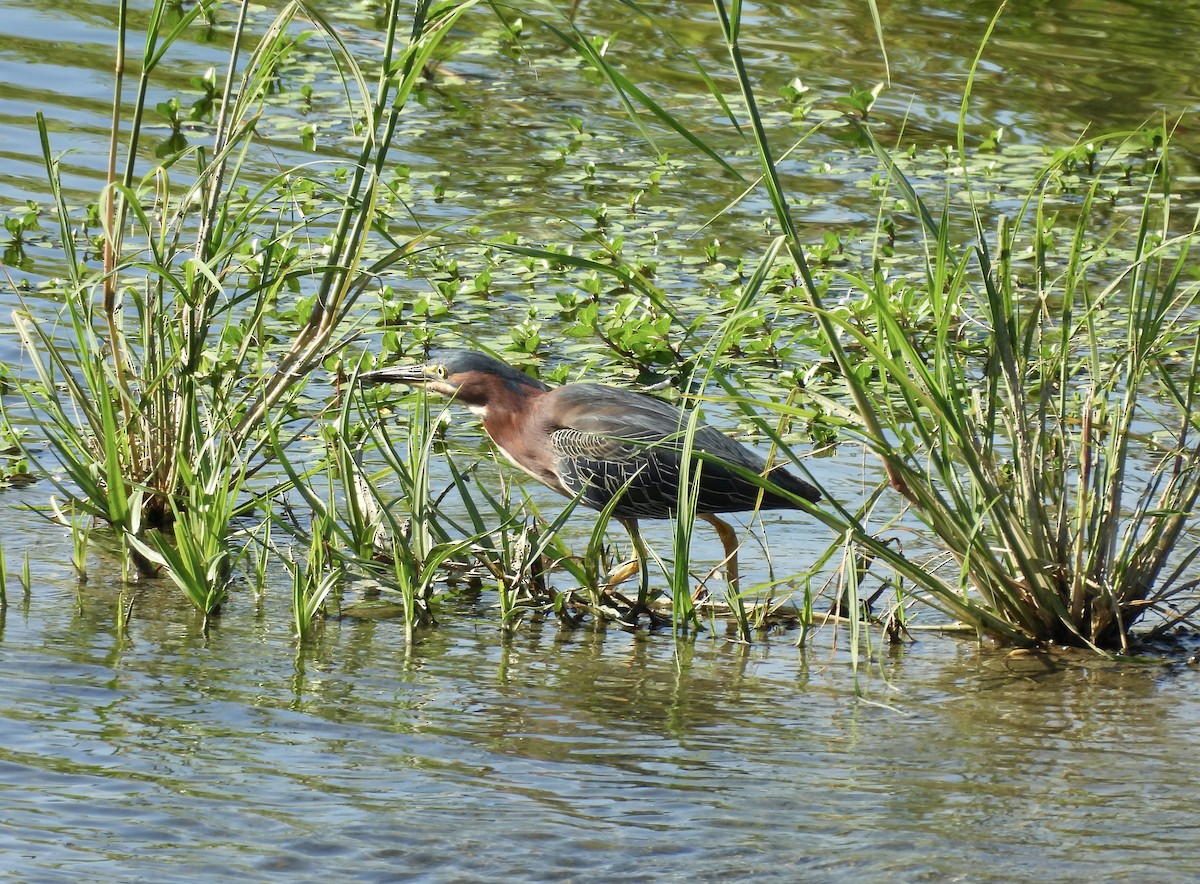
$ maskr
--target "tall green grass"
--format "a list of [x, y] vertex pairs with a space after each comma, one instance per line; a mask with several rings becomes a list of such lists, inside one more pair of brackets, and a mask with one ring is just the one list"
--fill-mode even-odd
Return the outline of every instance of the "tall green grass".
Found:
[[227, 586], [235, 563], [230, 534], [237, 509], [237, 491], [244, 483], [245, 469], [217, 437], [198, 454], [196, 474], [190, 465], [184, 463], [181, 477], [187, 495], [171, 499], [173, 529], [169, 538], [160, 531], [152, 530], [146, 538], [130, 534], [128, 542], [146, 560], [161, 566], [197, 609], [207, 617], [217, 612], [226, 597]]
[[[1200, 489], [1200, 439], [1197, 435], [1197, 289], [1185, 271], [1197, 221], [1174, 222], [1169, 145], [1140, 153], [1156, 166], [1123, 255], [1114, 260], [1100, 211], [1095, 181], [1078, 203], [1075, 234], [1059, 253], [1048, 243], [1046, 193], [1035, 189], [1014, 218], [990, 218], [983, 206], [972, 206], [969, 229], [955, 232], [948, 208], [932, 209], [865, 126], [859, 130], [878, 154], [886, 176], [923, 228], [925, 250], [910, 257], [925, 273], [919, 281], [895, 278], [877, 258], [871, 267], [841, 272], [835, 281], [864, 306], [855, 312], [827, 303], [826, 289], [814, 281], [756, 93], [755, 79], [742, 54], [742, 5], [715, 0], [730, 66], [709, 76], [732, 79], [741, 95], [740, 121], [752, 144], [780, 236], [765, 252], [783, 254], [798, 272], [827, 355], [835, 364], [844, 395], [822, 402], [880, 461], [887, 484], [928, 531], [930, 556], [904, 555], [867, 527], [868, 508], [850, 513], [830, 488], [827, 506], [805, 509], [844, 538], [854, 555], [889, 565], [911, 595], [1005, 643], [1037, 647], [1063, 643], [1105, 650], [1131, 648], [1133, 626], [1153, 611], [1148, 633], [1159, 632], [1196, 614], [1195, 549], [1179, 549]], [[796, 460], [770, 422], [755, 412], [799, 413], [785, 403], [747, 402], [735, 378], [721, 370], [722, 346], [715, 346], [706, 369], [786, 455]], [[1125, 156], [1130, 139], [1108, 139]], [[587, 56], [596, 67], [612, 68], [608, 59]], [[936, 550], [948, 551], [955, 565], [947, 568]], [[930, 323], [913, 325], [914, 306]], [[857, 579], [846, 583], [857, 600]], [[1040, 180], [1054, 180], [1054, 164]], [[959, 151], [966, 157], [960, 122]]]
[[[434, 623], [435, 582], [441, 575], [440, 566], [469, 547], [473, 537], [454, 537], [440, 519], [430, 500], [428, 468], [433, 438], [422, 407], [416, 410], [408, 446], [396, 446], [384, 422], [376, 418], [365, 425], [356, 418], [363, 407], [349, 394], [342, 399], [336, 420], [325, 427], [324, 456], [303, 467], [295, 461], [286, 440], [272, 438], [272, 454], [288, 478], [287, 487], [306, 504], [308, 517], [288, 503], [271, 514], [272, 524], [291, 540], [291, 546], [309, 550], [304, 563], [287, 562], [293, 578], [293, 618], [298, 636], [304, 638], [336, 587], [356, 582], [382, 588], [400, 604], [407, 641], [412, 642], [418, 628]], [[385, 466], [382, 473], [390, 487], [399, 486], [399, 495], [383, 491], [376, 475], [363, 462], [367, 450], [382, 454]]]
[[[888, 432], [877, 436], [858, 423], [862, 437], [889, 465], [895, 487], [960, 564], [956, 576], [923, 586], [939, 607], [1025, 643], [1063, 643], [1129, 650], [1131, 626], [1151, 610], [1174, 620], [1170, 602], [1189, 583], [1171, 561], [1186, 569], [1196, 552], [1176, 549], [1200, 490], [1200, 439], [1196, 437], [1197, 289], [1184, 275], [1195, 218], [1173, 235], [1169, 154], [1165, 144], [1132, 233], [1133, 244], [1116, 260], [1094, 244], [1109, 240], [1112, 231], [1098, 228], [1095, 181], [1080, 200], [1075, 236], [1055, 255], [1042, 233], [1049, 225], [1043, 192], [1032, 193], [1019, 217], [999, 219], [993, 234], [977, 210], [974, 243], [959, 251], [950, 246], [947, 217], [928, 223], [927, 277], [918, 294], [930, 301], [935, 324], [923, 339], [902, 325], [901, 305], [910, 294], [878, 273], [847, 278], [874, 308], [870, 327], [833, 316], [844, 341], [852, 341], [881, 375], [864, 405]], [[891, 173], [904, 193], [913, 191], [893, 166]]]
[[[84, 260], [75, 240], [78, 210], [68, 205], [61, 186], [60, 161], [44, 120], [38, 124], [68, 272], [56, 294], [64, 305], [58, 322], [47, 322], [32, 308], [16, 312], [15, 325], [33, 374], [15, 384], [36, 424], [23, 448], [75, 511], [112, 526], [139, 570], [148, 575], [164, 568], [206, 615], [218, 609], [230, 571], [229, 536], [238, 498], [255, 494], [247, 478], [276, 434], [270, 426], [304, 392], [310, 372], [339, 347], [338, 332], [368, 282], [406, 253], [401, 242], [368, 265], [363, 258], [396, 125], [429, 57], [475, 0], [440, 5], [387, 3], [379, 56], [367, 66], [354, 59], [322, 13], [303, 2], [286, 3], [258, 37], [250, 36], [246, 18], [251, 4], [239, 4], [225, 73], [208, 84], [207, 98], [195, 107], [209, 137], [189, 146], [178, 125], [150, 159], [148, 113], [159, 81], [171, 66], [172, 50], [216, 4], [156, 1], [142, 29], [132, 30], [124, 1], [119, 4], [108, 180], [100, 198], [103, 234], [101, 261]], [[309, 219], [296, 206], [318, 184], [307, 166], [263, 176], [251, 159], [264, 148], [256, 126], [270, 98], [279, 66], [294, 52], [315, 42], [314, 35], [328, 46], [328, 58], [345, 88], [348, 129], [360, 129], [359, 152], [344, 181], [328, 189], [340, 197], [329, 216]], [[293, 337], [278, 351], [264, 325], [299, 290], [306, 295]], [[129, 70], [138, 72], [127, 98]], [[128, 48], [143, 33], [140, 53]]]

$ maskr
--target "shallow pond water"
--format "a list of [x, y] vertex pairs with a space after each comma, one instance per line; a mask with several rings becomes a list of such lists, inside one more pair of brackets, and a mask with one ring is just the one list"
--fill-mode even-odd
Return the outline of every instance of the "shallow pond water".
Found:
[[[262, 597], [240, 587], [209, 631], [164, 582], [123, 586], [111, 561], [93, 553], [88, 584], [77, 584], [69, 566], [70, 538], [29, 511], [51, 495], [45, 483], [0, 491], [10, 604], [0, 621], [0, 871], [11, 881], [381, 880], [625, 880], [1172, 881], [1200, 878], [1195, 784], [1200, 781], [1200, 671], [1184, 652], [1147, 665], [1009, 655], [933, 632], [854, 664], [845, 638], [826, 628], [803, 650], [786, 630], [743, 646], [706, 633], [696, 638], [529, 623], [509, 635], [497, 629], [493, 593], [456, 601], [409, 649], [398, 620], [333, 619], [305, 646], [292, 638], [286, 586], [273, 584]], [[1085, 2], [1062, 5], [1012, 3], [987, 55], [968, 120], [976, 137], [1000, 125], [1019, 144], [1061, 146], [1091, 133], [1194, 112], [1200, 8], [1194, 4]], [[414, 108], [403, 156], [418, 177], [452, 170], [451, 184], [465, 194], [443, 211], [456, 217], [503, 195], [544, 218], [566, 182], [568, 215], [581, 188], [553, 159], [572, 118], [582, 115], [613, 166], [653, 165], [600, 87], [569, 92], [547, 60], [535, 73], [471, 47], [448, 65], [455, 73]], [[28, 200], [48, 202], [32, 115], [42, 109], [63, 157], [68, 200], [93, 199], [104, 174], [114, 3], [0, 2], [0, 207], [8, 217]], [[902, 119], [912, 140], [932, 144], [950, 140], [971, 55], [995, 4], [963, 3], [948, 11], [902, 2], [882, 4], [894, 85], [877, 114]], [[755, 6], [747, 56], [776, 90], [795, 77], [833, 95], [884, 76], [865, 3]], [[845, 137], [819, 132], [790, 167], [814, 198], [803, 214], [815, 235], [872, 219], [872, 197], [847, 183]], [[698, 85], [667, 48], [607, 4], [580, 4], [581, 28], [622, 33], [613, 52], [645, 47], [647, 79], [691, 95]], [[663, 2], [653, 9], [681, 21], [677, 37], [694, 52], [718, 56], [710, 10]], [[777, 559], [807, 561], [827, 541], [790, 516], [769, 528]], [[457, 320], [460, 332], [502, 336], [527, 305], [516, 295], [487, 311]], [[181, 46], [177, 88], [224, 58], [223, 36]], [[338, 4], [350, 41], [376, 39], [369, 4]], [[52, 242], [34, 241], [25, 275], [34, 283], [59, 271]], [[663, 201], [716, 213], [730, 193], [664, 193]], [[850, 486], [862, 463], [821, 466], [830, 484]], [[24, 365], [7, 322], [0, 323], [0, 360]], [[759, 233], [731, 225], [719, 233], [732, 252]], [[320, 156], [345, 162], [347, 146], [335, 137], [319, 142]], [[1196, 156], [1194, 127], [1184, 126], [1176, 142], [1185, 160]], [[294, 142], [279, 140], [280, 163], [308, 158]], [[30, 309], [53, 316], [54, 301], [29, 292]], [[875, 163], [866, 157], [848, 178], [858, 182]], [[15, 576], [29, 562], [28, 594]], [[0, 311], [17, 303], [5, 287]], [[706, 536], [699, 556], [717, 557]]]
[[238, 596], [206, 637], [184, 609], [142, 588], [127, 633], [116, 632], [111, 587], [87, 586], [77, 593], [38, 578], [28, 603], [12, 605], [4, 618], [0, 662], [0, 795], [6, 808], [0, 864], [16, 880], [300, 880], [670, 880], [1045, 880], [1170, 881], [1200, 876], [1195, 840], [1196, 741], [1200, 738], [1200, 681], [1196, 667], [1115, 665], [1003, 655], [937, 635], [896, 650], [858, 674], [866, 699], [856, 699], [850, 661], [821, 640], [805, 652], [786, 633], [747, 647], [708, 637], [678, 644], [665, 634], [560, 629], [547, 623], [502, 636], [491, 617], [458, 610], [407, 650], [397, 620], [330, 622], [312, 646], [298, 651], [277, 603]]
[[123, 587], [102, 556], [93, 556], [90, 582], [76, 584], [63, 531], [35, 523], [5, 537], [10, 559], [29, 560], [30, 593], [10, 583], [10, 606], [0, 620], [0, 799], [7, 811], [0, 839], [0, 868], [10, 880], [31, 882], [248, 880], [475, 881], [514, 880], [886, 880], [1040, 881], [1049, 876], [1117, 881], [1177, 881], [1200, 875], [1195, 840], [1196, 739], [1200, 738], [1200, 668], [1183, 653], [1143, 664], [1006, 654], [946, 635], [916, 633], [916, 641], [852, 663], [846, 637], [826, 627], [803, 649], [794, 630], [773, 633], [746, 647], [710, 633], [678, 642], [665, 632], [560, 629], [555, 623], [527, 623], [508, 635], [497, 629], [493, 592], [458, 600], [407, 649], [400, 620], [332, 619], [304, 646], [291, 636], [286, 585], [273, 584], [261, 596], [240, 586], [206, 634], [189, 606], [161, 580]]

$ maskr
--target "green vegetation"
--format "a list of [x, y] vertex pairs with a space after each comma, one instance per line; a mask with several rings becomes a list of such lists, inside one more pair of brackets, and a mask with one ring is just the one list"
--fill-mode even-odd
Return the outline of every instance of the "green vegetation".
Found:
[[[211, 124], [206, 146], [190, 146], [179, 125], [178, 102], [158, 106], [171, 111], [172, 133], [154, 154], [163, 161], [144, 171], [139, 146], [151, 82], [173, 45], [215, 4], [199, 3], [180, 14], [168, 2], [157, 2], [148, 23], [131, 119], [124, 118], [123, 76], [117, 75], [108, 184], [100, 198], [102, 260], [97, 267], [76, 253], [75, 220], [61, 193], [60, 169], [43, 119], [38, 122], [70, 276], [61, 283], [66, 335], [23, 310], [14, 316], [37, 379], [17, 385], [58, 467], [50, 468], [30, 444], [22, 448], [77, 511], [110, 525], [143, 576], [163, 567], [207, 617], [220, 607], [232, 571], [231, 534], [237, 513], [255, 505], [245, 478], [271, 435], [272, 421], [286, 415], [305, 388], [308, 374], [338, 346], [333, 337], [369, 279], [404, 253], [400, 246], [368, 268], [361, 265], [394, 124], [434, 49], [471, 3], [439, 8], [435, 20], [419, 7], [403, 49], [396, 9], [392, 9], [374, 90], [327, 22], [308, 9], [309, 20], [336, 50], [329, 56], [346, 86], [347, 113], [355, 126], [369, 122], [350, 178], [320, 196], [338, 199], [319, 220], [333, 226], [317, 248], [299, 247], [313, 232], [295, 216], [313, 195], [313, 181], [281, 173], [266, 181], [246, 181], [248, 159], [260, 142], [255, 129], [280, 67], [304, 37], [292, 26], [301, 4], [287, 4], [255, 43], [247, 34], [244, 5], [233, 34], [229, 71], [219, 91], [209, 81], [191, 116]], [[283, 349], [275, 345], [282, 329], [269, 325], [281, 297], [299, 291], [301, 280], [312, 280]], [[123, 71], [128, 24], [121, 4], [118, 71]]]
[[[69, 273], [53, 291], [64, 307], [56, 325], [28, 306], [14, 317], [30, 372], [8, 380], [21, 399], [23, 420], [2, 416], [15, 474], [35, 470], [65, 502], [80, 581], [95, 524], [109, 527], [133, 573], [170, 577], [208, 621], [243, 580], [263, 591], [275, 561], [290, 573], [294, 633], [303, 642], [330, 612], [357, 617], [394, 608], [410, 639], [435, 621], [440, 596], [495, 587], [501, 625], [544, 614], [570, 623], [618, 618], [622, 591], [603, 582], [617, 560], [602, 512], [585, 544], [565, 541], [562, 528], [581, 515], [570, 502], [550, 520], [492, 464], [446, 440], [440, 407], [413, 396], [393, 415], [383, 392], [356, 388], [358, 366], [375, 358], [417, 358], [464, 327], [516, 364], [556, 382], [623, 371], [685, 405], [731, 409], [790, 467], [821, 485], [802, 449], [836, 458], [870, 452], [883, 469], [863, 490], [825, 484], [826, 501], [796, 504], [833, 539], [800, 573], [779, 574], [765, 537], [766, 581], [692, 573], [691, 476], [684, 475], [662, 600], [678, 632], [731, 624], [745, 640], [772, 623], [848, 623], [856, 647], [877, 623], [903, 637], [915, 599], [1004, 644], [1130, 650], [1140, 621], [1145, 635], [1193, 624], [1199, 605], [1187, 524], [1200, 490], [1197, 282], [1186, 261], [1197, 220], [1176, 218], [1168, 131], [1117, 133], [1043, 157], [998, 149], [998, 134], [968, 150], [965, 92], [954, 149], [885, 148], [872, 118], [876, 89], [823, 100], [798, 81], [767, 99], [742, 55], [740, 4], [715, 0], [729, 65], [694, 60], [703, 89], [691, 120], [632, 81], [599, 40], [549, 8], [533, 7], [518, 20], [471, 3], [387, 3], [378, 58], [356, 59], [333, 23], [299, 2], [251, 27], [244, 4], [231, 30], [229, 71], [191, 77], [190, 96], [151, 101], [172, 46], [218, 14], [216, 3], [179, 7], [159, 0], [148, 23], [131, 104], [117, 76], [108, 185], [91, 208], [67, 205], [52, 137], [39, 120], [53, 203], [9, 218], [6, 263], [26, 261], [24, 241], [53, 215]], [[406, 109], [452, 60], [469, 25], [509, 52], [534, 51], [530, 32], [574, 51], [572, 64], [631, 120], [654, 159], [629, 160], [618, 177], [595, 164], [588, 119], [567, 118], [554, 158], [592, 207], [555, 241], [531, 241], [505, 206], [458, 223], [425, 221], [414, 206], [455, 200], [452, 175], [419, 184], [394, 158]], [[807, 137], [822, 126], [839, 127], [854, 146], [831, 162], [874, 157], [875, 173], [862, 181], [879, 207], [873, 230], [804, 237], [767, 105]], [[649, 209], [665, 180], [720, 191], [731, 217], [765, 196], [758, 253], [734, 254], [705, 228], [722, 219]], [[334, 169], [303, 163], [264, 175], [267, 119], [305, 147], [339, 124], [354, 156]], [[310, 113], [322, 93], [308, 83], [286, 95], [282, 72], [317, 45], [343, 114], [336, 123]], [[166, 136], [150, 144], [149, 115], [166, 122]], [[497, 318], [515, 299], [523, 304], [520, 322]], [[1108, 207], [1137, 207], [1123, 230]]]

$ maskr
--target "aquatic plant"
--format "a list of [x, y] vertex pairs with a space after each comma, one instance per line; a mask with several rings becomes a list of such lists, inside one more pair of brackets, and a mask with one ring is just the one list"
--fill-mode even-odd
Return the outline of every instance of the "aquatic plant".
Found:
[[[308, 552], [304, 566], [283, 558], [293, 577], [293, 615], [298, 635], [303, 638], [335, 586], [357, 583], [374, 587], [399, 604], [407, 641], [413, 642], [417, 628], [434, 624], [436, 586], [449, 562], [462, 559], [484, 536], [468, 532], [445, 517], [431, 498], [429, 469], [438, 421], [429, 419], [423, 403], [416, 403], [408, 415], [407, 444], [398, 444], [390, 435], [386, 421], [376, 416], [364, 422], [357, 419], [364, 407], [356, 394], [343, 397], [336, 419], [324, 427], [325, 456], [302, 471], [289, 453], [290, 446], [273, 434], [270, 451], [289, 480], [283, 488], [304, 501], [310, 514], [307, 527], [294, 511], [294, 505], [280, 499], [279, 511], [268, 514], [268, 520]], [[382, 469], [364, 462], [368, 450], [383, 460]]]
[[[156, 105], [172, 129], [149, 168], [139, 147], [149, 136], [149, 95], [175, 44], [193, 27], [209, 25], [216, 4], [202, 1], [177, 11], [169, 0], [156, 0], [144, 26], [144, 47], [137, 65], [126, 65], [126, 45], [132, 38], [125, 2], [119, 3], [115, 86], [107, 184], [99, 200], [102, 256], [98, 266], [77, 250], [75, 214], [63, 196], [59, 161], [44, 119], [37, 120], [68, 274], [61, 284], [62, 327], [54, 327], [27, 310], [15, 313], [16, 328], [35, 375], [15, 383], [39, 429], [22, 450], [32, 462], [44, 457], [43, 440], [59, 469], [41, 468], [75, 510], [113, 526], [143, 574], [163, 565], [207, 614], [219, 604], [226, 567], [224, 547], [246, 470], [216, 468], [212, 452], [246, 465], [266, 447], [273, 413], [287, 409], [304, 390], [309, 374], [337, 345], [334, 335], [370, 278], [405, 254], [401, 243], [367, 266], [363, 246], [373, 226], [381, 180], [396, 121], [432, 54], [474, 0], [445, 5], [420, 2], [408, 17], [391, 1], [374, 87], [326, 19], [303, 3], [287, 3], [255, 41], [247, 33], [248, 4], [240, 4], [225, 75], [201, 78], [201, 95], [188, 116], [205, 133], [199, 144], [184, 134], [184, 110], [176, 100]], [[244, 161], [262, 138], [256, 127], [281, 65], [309, 37], [292, 26], [301, 12], [331, 48], [330, 58], [345, 85], [349, 126], [360, 131], [358, 160], [329, 196], [338, 195], [330, 218], [296, 222], [297, 209], [319, 185], [312, 170], [299, 166], [260, 180], [248, 173]], [[280, 352], [263, 322], [304, 278], [314, 282], [287, 345]], [[16, 244], [37, 218], [25, 216], [8, 225]], [[126, 69], [138, 70], [133, 102], [125, 102]], [[169, 540], [170, 526], [182, 520], [187, 528]], [[312, 223], [332, 224], [313, 234]]]
[[161, 566], [197, 609], [207, 618], [217, 612], [224, 600], [235, 557], [230, 545], [230, 531], [237, 508], [237, 490], [243, 486], [245, 470], [219, 440], [215, 438], [199, 453], [194, 474], [191, 465], [183, 463], [181, 477], [185, 494], [169, 499], [172, 510], [170, 536], [158, 529], [151, 529], [145, 537], [132, 534], [127, 535], [127, 542], [148, 562]]
[[[1175, 550], [1200, 492], [1200, 439], [1197, 435], [1197, 287], [1183, 273], [1198, 220], [1174, 229], [1168, 147], [1145, 148], [1153, 139], [1109, 138], [1108, 161], [1125, 161], [1131, 152], [1153, 166], [1129, 252], [1113, 260], [1094, 208], [1104, 161], [1092, 144], [1063, 155], [1040, 180], [1054, 180], [1055, 167], [1088, 151], [1096, 176], [1078, 204], [1075, 234], [1061, 255], [1048, 242], [1042, 187], [1030, 193], [1016, 219], [999, 218], [993, 237], [983, 207], [973, 205], [974, 235], [964, 246], [954, 244], [946, 212], [938, 219], [866, 127], [858, 126], [925, 231], [924, 279], [892, 279], [881, 264], [837, 273], [869, 307], [858, 316], [831, 304], [813, 280], [739, 47], [739, 6], [716, 2], [774, 214], [839, 374], [848, 407], [829, 399], [826, 403], [881, 460], [889, 483], [958, 563], [951, 569], [920, 564], [882, 545], [855, 519], [845, 519], [846, 536], [913, 583], [911, 593], [996, 639], [1020, 645], [1072, 644], [1128, 651], [1133, 625], [1153, 610], [1164, 617], [1152, 632], [1195, 613], [1194, 582], [1184, 578], [1197, 553]], [[912, 304], [923, 303], [930, 321], [915, 328], [910, 321]], [[958, 151], [965, 160], [964, 123], [969, 84], [960, 116]], [[1190, 593], [1193, 601], [1182, 611], [1171, 604]]]

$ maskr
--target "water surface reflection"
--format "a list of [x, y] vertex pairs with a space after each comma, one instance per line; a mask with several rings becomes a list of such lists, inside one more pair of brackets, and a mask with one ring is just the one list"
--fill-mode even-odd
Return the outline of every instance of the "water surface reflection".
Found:
[[105, 629], [79, 629], [77, 616], [9, 610], [0, 665], [0, 785], [9, 823], [0, 837], [0, 861], [38, 881], [75, 879], [82, 870], [115, 880], [151, 873], [167, 881], [287, 875], [317, 881], [332, 868], [366, 881], [420, 876], [434, 880], [629, 878], [836, 880], [851, 874], [901, 879], [1027, 880], [1047, 874], [1145, 880], [1200, 873], [1191, 844], [1199, 712], [1195, 670], [1127, 666], [1054, 666], [1003, 657], [951, 639], [929, 638], [888, 658], [885, 671], [863, 676], [869, 702], [855, 699], [847, 658], [827, 647], [801, 652], [784, 635], [750, 649], [705, 638], [678, 647], [666, 636], [531, 627], [505, 640], [487, 619], [460, 618], [422, 637], [417, 654], [405, 654], [399, 624], [385, 621], [332, 623], [310, 653], [297, 658], [278, 620], [237, 604], [207, 637], [163, 621], [136, 621], [124, 640]]

